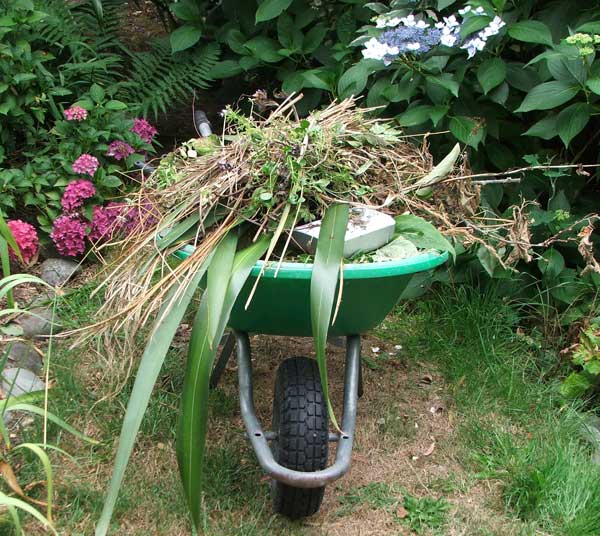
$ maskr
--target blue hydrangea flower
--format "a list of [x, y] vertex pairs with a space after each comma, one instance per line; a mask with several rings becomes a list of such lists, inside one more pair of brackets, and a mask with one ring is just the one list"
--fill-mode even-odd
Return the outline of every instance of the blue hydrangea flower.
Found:
[[[442, 30], [435, 28], [426, 28], [415, 26], [409, 26], [401, 25], [385, 32], [379, 37], [379, 41], [391, 47], [397, 48], [399, 52], [398, 55], [407, 53], [420, 54], [424, 54], [439, 44], [442, 34]], [[396, 56], [386, 55], [383, 60], [392, 61]]]

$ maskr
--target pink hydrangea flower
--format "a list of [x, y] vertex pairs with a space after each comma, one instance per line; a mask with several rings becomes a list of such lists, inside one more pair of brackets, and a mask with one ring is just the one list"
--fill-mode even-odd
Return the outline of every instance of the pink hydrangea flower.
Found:
[[[35, 229], [32, 225], [21, 220], [8, 220], [7, 224], [19, 248], [23, 260], [27, 265], [36, 257], [39, 246], [39, 241], [37, 233]], [[14, 261], [19, 260], [16, 252], [9, 248], [9, 256]]]
[[76, 173], [83, 174], [87, 174], [93, 176], [97, 169], [99, 165], [98, 159], [91, 155], [86, 153], [82, 153], [75, 161], [72, 166], [72, 170]]
[[80, 122], [86, 119], [88, 114], [87, 110], [79, 106], [73, 106], [63, 111], [65, 116], [68, 121], [76, 121]]
[[93, 217], [91, 225], [91, 230], [88, 237], [92, 242], [96, 242], [102, 239], [110, 239], [118, 227], [118, 218], [122, 211], [122, 206], [115, 203], [111, 203], [106, 206], [95, 206], [93, 212]]
[[50, 236], [54, 243], [59, 253], [64, 256], [76, 256], [85, 252], [85, 246], [86, 226], [83, 220], [79, 217], [68, 215], [63, 215], [54, 220], [53, 228]]
[[61, 200], [61, 204], [65, 213], [70, 213], [75, 212], [81, 208], [85, 200], [95, 196], [96, 190], [92, 182], [83, 179], [81, 180], [76, 180], [69, 183], [66, 187]]
[[122, 141], [117, 140], [110, 143], [106, 155], [113, 157], [117, 160], [122, 160], [126, 158], [131, 154], [135, 152], [133, 147], [126, 143]]
[[151, 144], [153, 138], [157, 133], [157, 129], [152, 126], [148, 121], [142, 118], [135, 118], [131, 131], [135, 133], [144, 141]]

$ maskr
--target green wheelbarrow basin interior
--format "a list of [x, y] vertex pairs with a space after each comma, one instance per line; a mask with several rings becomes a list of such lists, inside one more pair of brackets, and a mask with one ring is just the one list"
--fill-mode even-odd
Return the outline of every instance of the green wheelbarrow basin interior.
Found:
[[[267, 263], [248, 308], [244, 307], [265, 262], [259, 261], [254, 267], [233, 308], [229, 322], [231, 328], [244, 332], [292, 336], [311, 336], [310, 283], [313, 264], [282, 262], [276, 277], [278, 262]], [[342, 297], [336, 320], [329, 330], [329, 335], [355, 335], [363, 333], [379, 325], [395, 305], [415, 274], [435, 268], [447, 261], [448, 253], [426, 252], [413, 257], [391, 261], [344, 265]]]

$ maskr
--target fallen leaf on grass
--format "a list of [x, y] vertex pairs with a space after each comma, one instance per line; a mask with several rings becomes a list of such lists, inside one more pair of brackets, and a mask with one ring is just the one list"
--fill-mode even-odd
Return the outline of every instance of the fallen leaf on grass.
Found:
[[431, 455], [434, 452], [435, 448], [435, 442], [432, 442], [430, 446], [422, 453], [422, 456], [426, 457]]
[[9, 464], [4, 461], [0, 461], [0, 473], [5, 481], [12, 491], [22, 498], [34, 504], [45, 507], [47, 506], [47, 503], [28, 497], [23, 490], [19, 484], [16, 476], [12, 468]]
[[408, 512], [404, 507], [403, 505], [400, 505], [397, 510], [396, 513], [397, 517], [401, 519], [403, 519], [407, 517], [408, 516]]

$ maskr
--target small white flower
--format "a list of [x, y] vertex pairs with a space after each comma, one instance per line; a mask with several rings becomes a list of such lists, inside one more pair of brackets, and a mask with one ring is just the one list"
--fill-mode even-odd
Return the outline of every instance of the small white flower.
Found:
[[196, 150], [193, 149], [189, 149], [187, 152], [187, 157], [190, 158], [197, 158], [198, 154]]
[[461, 15], [465, 15], [466, 13], [470, 12], [472, 8], [469, 5], [462, 9], [459, 9], [458, 13]]
[[385, 18], [381, 17], [378, 17], [376, 21], [376, 28], [385, 28], [387, 23], [387, 21]]
[[386, 55], [398, 55], [399, 53], [400, 52], [398, 47], [394, 46], [388, 46]]
[[478, 7], [473, 11], [478, 14], [483, 14], [485, 12], [484, 8], [480, 6], [481, 7]]
[[446, 27], [446, 26], [444, 22], [438, 22], [435, 24], [435, 28], [441, 29]]
[[422, 29], [429, 28], [430, 25], [424, 21], [421, 20], [417, 22], [416, 27]]
[[440, 41], [441, 44], [448, 47], [452, 47], [456, 44], [457, 38], [455, 35], [451, 34], [445, 34], [441, 36]]
[[389, 27], [395, 27], [399, 25], [401, 21], [401, 19], [397, 17], [390, 18], [387, 22], [386, 26]]
[[454, 15], [449, 16], [451, 17], [444, 17], [444, 21], [448, 27], [452, 28], [460, 25], [460, 23], [459, 23]]
[[413, 51], [419, 50], [421, 48], [421, 44], [417, 42], [413, 42], [415, 43], [408, 43], [406, 46], [407, 49]]
[[380, 43], [377, 39], [373, 37], [365, 43], [364, 48], [362, 52], [364, 58], [371, 59], [382, 60], [386, 53], [387, 46], [382, 43]]
[[373, 353], [378, 353], [380, 350], [380, 348], [378, 347], [372, 347], [371, 349]]
[[483, 29], [478, 35], [480, 38], [484, 40], [488, 38], [498, 34], [500, 30], [506, 24], [499, 17], [495, 17], [490, 24]]
[[486, 44], [486, 41], [478, 37], [468, 41], [459, 48], [466, 49], [468, 53], [468, 59], [472, 58], [477, 52], [483, 50]]
[[416, 24], [414, 14], [413, 16], [412, 14], [399, 20], [404, 24], [404, 25], [409, 27], [417, 25]]
[[225, 117], [227, 113], [227, 109], [225, 108], [226, 109], [222, 109], [219, 113], [219, 114], [221, 117]]
[[490, 22], [489, 27], [497, 31], [496, 32], [496, 33], [504, 26], [507, 24], [498, 16], [495, 16], [493, 20]]

